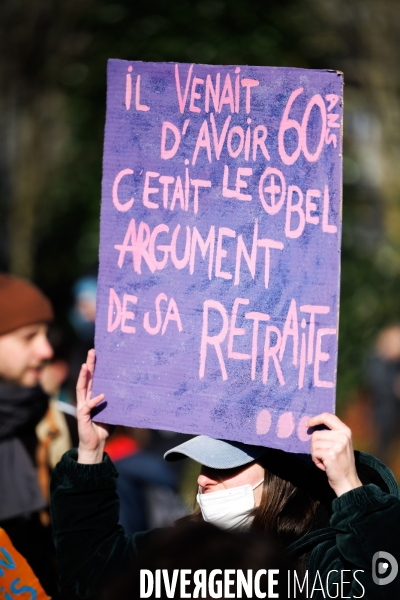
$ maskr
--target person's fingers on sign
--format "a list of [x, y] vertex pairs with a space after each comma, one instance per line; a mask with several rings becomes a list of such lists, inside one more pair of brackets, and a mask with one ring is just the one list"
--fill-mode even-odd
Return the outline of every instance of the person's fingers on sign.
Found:
[[94, 422], [91, 417], [91, 411], [105, 398], [104, 394], [100, 394], [92, 398], [92, 383], [94, 371], [95, 359], [95, 351], [93, 349], [88, 352], [87, 358], [87, 362], [82, 365], [78, 379], [76, 388], [77, 396], [77, 416], [79, 437], [78, 462], [86, 464], [93, 464], [101, 462], [104, 448], [105, 442], [109, 435], [109, 426]]
[[330, 429], [317, 430], [313, 432], [311, 443], [311, 454], [313, 461], [318, 468], [326, 472], [329, 484], [338, 496], [355, 488], [363, 486], [357, 474], [353, 447], [351, 430], [335, 415], [325, 412], [309, 419], [307, 426], [314, 427], [324, 425]]

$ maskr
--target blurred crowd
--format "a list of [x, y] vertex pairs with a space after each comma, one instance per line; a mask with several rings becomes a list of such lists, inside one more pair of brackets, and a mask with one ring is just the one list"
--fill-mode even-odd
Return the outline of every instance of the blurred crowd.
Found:
[[[8, 536], [13, 547], [25, 558], [48, 595], [53, 599], [62, 598], [58, 585], [49, 509], [49, 486], [51, 471], [66, 451], [77, 445], [78, 438], [74, 387], [80, 366], [85, 361], [87, 352], [94, 344], [94, 329], [96, 306], [96, 279], [90, 276], [77, 281], [73, 290], [74, 302], [70, 312], [70, 322], [76, 334], [74, 343], [66, 344], [53, 312], [50, 300], [32, 283], [6, 274], [0, 274], [0, 527]], [[186, 440], [189, 436], [170, 432], [143, 430], [117, 426], [105, 449], [117, 467], [119, 474], [117, 489], [121, 505], [120, 522], [128, 534], [173, 524], [192, 509], [183, 493], [186, 480], [194, 481], [195, 476], [184, 462], [167, 463], [161, 458], [167, 449]], [[357, 400], [346, 408], [344, 418], [355, 434], [355, 445], [374, 452], [400, 476], [400, 325], [389, 325], [380, 332], [365, 362], [365, 385]], [[221, 533], [216, 534], [213, 552], [227, 544], [237, 551], [233, 560], [237, 566], [247, 563], [239, 551], [244, 545]], [[169, 546], [170, 539], [160, 540], [158, 555], [152, 551], [146, 559], [155, 568], [164, 564], [167, 554], [170, 562], [167, 568], [181, 562], [180, 558], [162, 552], [163, 544]], [[185, 531], [177, 530], [173, 548], [185, 554], [188, 547]], [[190, 539], [198, 539], [199, 548], [211, 537], [201, 529], [190, 532]], [[126, 586], [135, 586], [139, 583], [134, 579], [121, 583], [122, 597]], [[198, 556], [190, 554], [186, 557], [188, 564], [199, 565]], [[265, 540], [264, 556], [276, 556]], [[104, 591], [104, 598], [117, 598], [117, 591]]]

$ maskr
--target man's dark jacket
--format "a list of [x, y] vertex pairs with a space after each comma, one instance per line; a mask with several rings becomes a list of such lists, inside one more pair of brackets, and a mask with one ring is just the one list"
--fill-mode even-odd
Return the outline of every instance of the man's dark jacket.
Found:
[[46, 507], [46, 502], [39, 487], [35, 465], [35, 454], [37, 442], [35, 428], [46, 412], [48, 405], [48, 397], [39, 386], [32, 388], [14, 386], [0, 382], [0, 523], [7, 520], [22, 516], [27, 516]]

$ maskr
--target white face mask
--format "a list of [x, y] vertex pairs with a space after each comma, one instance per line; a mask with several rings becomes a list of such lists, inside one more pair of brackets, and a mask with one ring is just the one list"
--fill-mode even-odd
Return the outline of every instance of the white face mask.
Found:
[[204, 521], [210, 522], [223, 529], [240, 528], [249, 527], [253, 519], [252, 511], [255, 505], [254, 494], [253, 490], [263, 483], [263, 479], [253, 487], [249, 484], [214, 492], [203, 494], [198, 493], [196, 498], [201, 510]]

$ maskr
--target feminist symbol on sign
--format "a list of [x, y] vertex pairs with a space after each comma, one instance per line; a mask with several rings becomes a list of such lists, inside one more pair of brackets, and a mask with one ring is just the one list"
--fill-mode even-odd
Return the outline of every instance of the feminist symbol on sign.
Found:
[[[264, 172], [260, 179], [259, 186], [259, 193], [262, 204], [266, 212], [271, 215], [277, 214], [281, 208], [285, 198], [286, 192], [286, 183], [282, 173], [277, 169], [270, 167], [268, 167]], [[270, 195], [270, 203], [267, 202], [263, 192], [265, 192]], [[280, 186], [275, 184], [275, 175], [280, 179]], [[268, 177], [270, 177], [270, 185], [263, 187]], [[276, 201], [277, 196], [280, 192], [280, 197], [278, 201]]]

